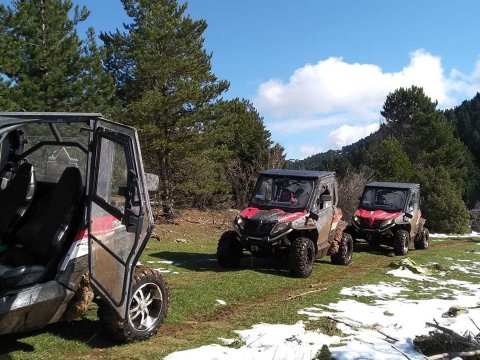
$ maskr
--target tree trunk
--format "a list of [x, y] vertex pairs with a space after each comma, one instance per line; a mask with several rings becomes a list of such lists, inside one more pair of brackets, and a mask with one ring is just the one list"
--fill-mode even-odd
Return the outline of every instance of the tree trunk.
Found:
[[173, 220], [174, 216], [174, 210], [173, 187], [172, 179], [171, 158], [170, 153], [161, 152], [159, 156], [160, 164], [160, 181], [162, 185], [161, 194], [162, 207], [163, 211], [163, 216], [168, 220]]

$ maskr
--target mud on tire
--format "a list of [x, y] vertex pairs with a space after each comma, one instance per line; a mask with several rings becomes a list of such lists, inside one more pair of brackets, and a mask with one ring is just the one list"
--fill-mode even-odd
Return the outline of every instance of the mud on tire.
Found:
[[217, 260], [219, 265], [224, 268], [234, 268], [238, 267], [240, 262], [243, 255], [243, 247], [237, 239], [234, 231], [228, 231], [223, 233], [219, 240], [217, 248]]
[[301, 237], [294, 240], [292, 244], [290, 249], [289, 260], [289, 265], [290, 273], [293, 277], [304, 278], [308, 277], [311, 273], [313, 268], [313, 264], [315, 259], [315, 246], [311, 239], [303, 237]]
[[394, 252], [394, 254], [398, 256], [405, 255], [408, 253], [409, 241], [409, 233], [405, 230], [399, 230], [395, 233], [393, 246]]
[[132, 297], [128, 302], [128, 310], [126, 319], [121, 319], [117, 312], [105, 303], [101, 302], [98, 309], [97, 314], [104, 329], [113, 337], [120, 342], [126, 342], [143, 340], [147, 339], [156, 334], [159, 328], [164, 321], [167, 313], [169, 300], [169, 294], [168, 285], [158, 271], [142, 266], [137, 266], [135, 272], [132, 284]]
[[331, 260], [333, 264], [338, 265], [346, 265], [350, 264], [352, 260], [353, 248], [353, 240], [352, 235], [347, 232], [343, 232], [338, 251], [336, 254], [331, 255]]
[[417, 234], [414, 241], [414, 245], [415, 249], [426, 250], [429, 246], [429, 232], [427, 228], [423, 228], [421, 232]]

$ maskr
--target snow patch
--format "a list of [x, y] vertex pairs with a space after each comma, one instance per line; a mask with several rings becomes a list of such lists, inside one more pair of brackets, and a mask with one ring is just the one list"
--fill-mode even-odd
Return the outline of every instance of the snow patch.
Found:
[[173, 264], [173, 261], [163, 260], [157, 260], [155, 261], [146, 261], [146, 263], [153, 264]]
[[306, 331], [303, 322], [298, 322], [294, 325], [272, 324], [260, 324], [254, 325], [251, 329], [236, 331], [245, 345], [237, 349], [215, 344], [199, 347], [201, 348], [172, 353], [165, 358], [165, 360], [215, 359], [242, 360], [248, 359], [263, 360], [293, 360], [312, 359], [319, 350], [323, 344], [329, 345], [340, 342], [340, 337], [334, 336], [330, 337], [317, 331]]
[[402, 287], [400, 283], [388, 283], [382, 282], [377, 285], [367, 285], [355, 286], [351, 288], [344, 288], [340, 291], [340, 295], [348, 296], [361, 297], [374, 297], [382, 299], [388, 298], [392, 298], [397, 296], [404, 291], [411, 291]]
[[155, 270], [161, 273], [170, 273], [171, 271], [171, 270], [163, 268], [156, 268], [153, 270]]
[[[390, 283], [369, 284], [342, 289], [340, 295], [357, 299], [341, 299], [335, 303], [317, 304], [298, 311], [299, 315], [305, 317], [311, 321], [327, 317], [335, 321], [343, 336], [329, 336], [317, 331], [306, 330], [304, 323], [300, 321], [293, 325], [275, 324], [258, 324], [249, 329], [236, 331], [240, 338], [241, 347], [237, 348], [213, 344], [194, 349], [172, 353], [164, 359], [168, 360], [207, 359], [216, 360], [241, 360], [248, 359], [263, 360], [312, 359], [324, 344], [329, 346], [334, 359], [348, 360], [361, 358], [403, 360], [407, 357], [411, 359], [424, 359], [422, 355], [414, 349], [413, 338], [419, 335], [426, 335], [433, 329], [425, 325], [435, 319], [441, 325], [461, 334], [467, 332], [478, 333], [475, 323], [480, 323], [480, 284], [457, 280], [439, 280], [432, 275], [416, 274], [408, 269], [402, 268], [388, 271], [391, 275], [400, 277], [399, 281]], [[414, 290], [425, 295], [435, 291], [435, 298], [418, 300], [402, 298], [402, 293]], [[461, 268], [471, 272], [480, 271], [480, 262], [472, 261], [453, 264], [453, 268]], [[469, 312], [455, 317], [441, 317], [453, 307], [463, 307]], [[224, 344], [237, 344], [238, 340], [218, 338]], [[368, 297], [369, 304], [356, 301]]]
[[414, 280], [419, 281], [428, 281], [433, 282], [431, 281], [436, 281], [436, 278], [420, 274], [413, 273], [411, 270], [407, 269], [397, 268], [399, 269], [394, 269], [387, 272], [387, 274], [402, 278]]
[[476, 237], [480, 237], [480, 233], [478, 232], [472, 231], [471, 233], [465, 234], [453, 234], [435, 233], [431, 233], [428, 235], [432, 238], [461, 238]]

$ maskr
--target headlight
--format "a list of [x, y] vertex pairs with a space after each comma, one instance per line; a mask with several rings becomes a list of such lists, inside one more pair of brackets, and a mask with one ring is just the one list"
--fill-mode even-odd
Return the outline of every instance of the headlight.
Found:
[[245, 229], [244, 228], [245, 221], [239, 214], [235, 220], [235, 222], [239, 229], [241, 230]]
[[390, 224], [395, 220], [392, 219], [388, 219], [390, 220], [384, 220], [380, 225], [380, 227], [384, 227]]
[[353, 220], [354, 222], [359, 223], [359, 217], [356, 215], [354, 215]]
[[288, 229], [290, 223], [280, 222], [275, 225], [274, 226], [270, 233], [272, 236], [280, 233], [283, 232]]

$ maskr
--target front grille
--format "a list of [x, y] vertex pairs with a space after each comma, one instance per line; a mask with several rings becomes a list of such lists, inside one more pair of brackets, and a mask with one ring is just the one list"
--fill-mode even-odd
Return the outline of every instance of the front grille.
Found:
[[382, 220], [374, 220], [372, 224], [370, 219], [366, 219], [360, 218], [360, 224], [362, 228], [373, 229], [379, 228], [381, 223], [384, 221]]
[[269, 235], [275, 223], [262, 221], [263, 220], [256, 220], [248, 219], [245, 223], [245, 233], [251, 236], [265, 236]]

